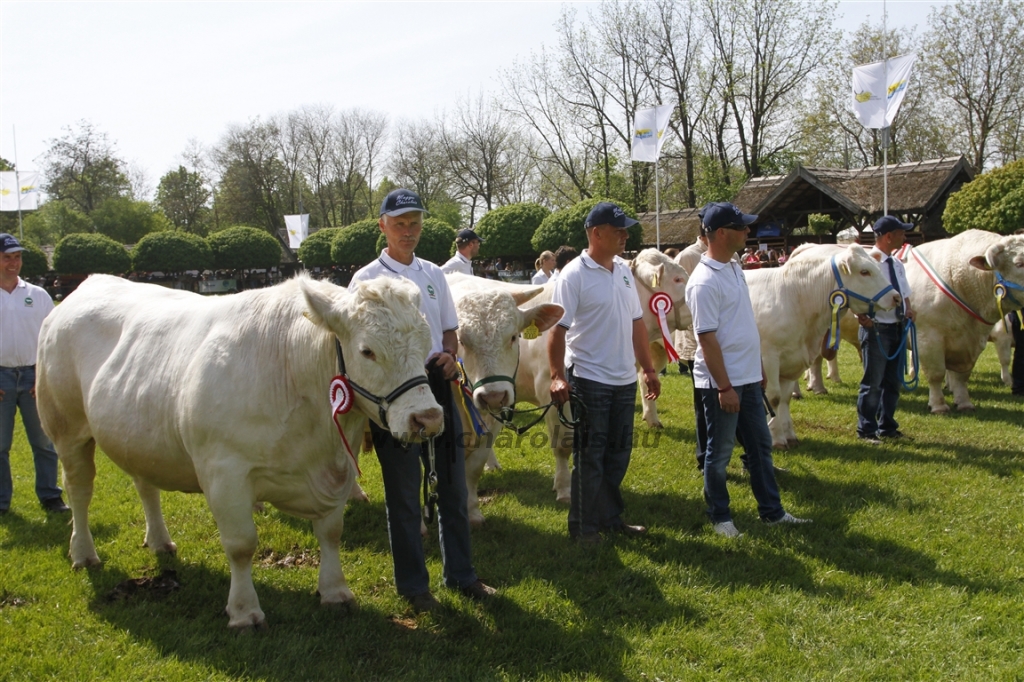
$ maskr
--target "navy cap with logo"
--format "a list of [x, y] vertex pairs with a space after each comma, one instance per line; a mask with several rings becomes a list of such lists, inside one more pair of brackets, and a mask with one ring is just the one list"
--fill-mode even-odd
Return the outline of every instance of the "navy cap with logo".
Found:
[[613, 227], [625, 229], [637, 224], [638, 221], [628, 217], [622, 209], [614, 203], [606, 202], [600, 202], [593, 207], [587, 216], [585, 223], [585, 228], [588, 229], [603, 225], [608, 225]]
[[414, 211], [426, 213], [426, 211], [419, 196], [415, 193], [406, 189], [395, 189], [387, 195], [382, 203], [380, 211], [380, 216], [387, 215], [393, 217]]
[[476, 240], [480, 241], [482, 245], [486, 241], [477, 235], [474, 230], [466, 228], [468, 229], [463, 229], [458, 232], [455, 240], [460, 243], [467, 243]]
[[910, 223], [905, 223], [901, 221], [896, 217], [891, 215], [885, 215], [875, 222], [873, 230], [876, 235], [882, 235], [897, 230], [914, 230], [914, 225]]
[[713, 202], [705, 205], [699, 212], [703, 231], [707, 233], [723, 227], [731, 229], [742, 230], [757, 220], [759, 216], [751, 214], [745, 214], [733, 204], [726, 202]]
[[16, 238], [9, 234], [5, 233], [0, 233], [0, 252], [5, 253], [23, 252], [24, 249]]

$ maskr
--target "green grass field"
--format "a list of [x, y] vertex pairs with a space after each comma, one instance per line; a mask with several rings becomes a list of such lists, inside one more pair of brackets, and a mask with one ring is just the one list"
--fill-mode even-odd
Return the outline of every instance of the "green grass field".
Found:
[[[471, 603], [441, 587], [436, 531], [428, 543], [429, 568], [445, 613], [414, 617], [394, 591], [378, 466], [373, 456], [363, 457], [363, 483], [372, 501], [348, 508], [342, 562], [361, 607], [357, 612], [321, 608], [315, 595], [317, 546], [308, 523], [269, 510], [256, 516], [261, 539], [253, 576], [270, 628], [242, 635], [227, 630], [228, 567], [207, 505], [200, 495], [164, 494], [165, 515], [179, 555], [157, 558], [142, 546], [145, 521], [131, 481], [101, 455], [91, 518], [102, 568], [72, 572], [68, 559], [69, 517], [47, 516], [34, 500], [31, 455], [19, 423], [11, 456], [16, 486], [12, 513], [0, 518], [0, 679], [221, 680], [723, 680], [1024, 680], [1024, 404], [1000, 384], [994, 351], [986, 350], [971, 381], [977, 413], [929, 416], [925, 388], [902, 398], [900, 427], [914, 439], [870, 448], [854, 439], [857, 356], [845, 345], [840, 357], [846, 383], [793, 403], [800, 448], [776, 455], [783, 500], [789, 511], [815, 519], [809, 527], [767, 528], [757, 521], [756, 506], [736, 457], [730, 468], [734, 518], [745, 537], [732, 541], [714, 535], [704, 518], [700, 479], [694, 465], [691, 381], [671, 370], [659, 406], [665, 430], [656, 440], [637, 416], [640, 441], [624, 486], [629, 521], [649, 525], [650, 535], [640, 540], [617, 538], [598, 548], [576, 547], [566, 538], [566, 509], [554, 503], [551, 455], [529, 446], [498, 451], [504, 470], [484, 475], [486, 526], [473, 534], [477, 572], [502, 593], [489, 604]], [[123, 580], [159, 575], [162, 569], [175, 569], [180, 588], [169, 593], [114, 591]]]

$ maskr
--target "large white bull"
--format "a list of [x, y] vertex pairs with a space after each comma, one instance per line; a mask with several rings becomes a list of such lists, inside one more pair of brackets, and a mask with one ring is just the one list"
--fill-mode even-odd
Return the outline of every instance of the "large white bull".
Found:
[[350, 380], [374, 397], [387, 396], [386, 409], [361, 395], [354, 396], [356, 409], [339, 415], [338, 422], [349, 444], [357, 447], [367, 416], [380, 424], [383, 416], [395, 437], [413, 439], [438, 433], [443, 415], [425, 383], [423, 362], [429, 349], [429, 329], [418, 309], [418, 291], [413, 285], [390, 278], [367, 282], [353, 291], [299, 277], [274, 287], [215, 299], [97, 274], [90, 278], [46, 319], [40, 334], [37, 392], [41, 423], [56, 445], [73, 514], [70, 554], [75, 568], [100, 563], [87, 521], [95, 474], [94, 451], [97, 445], [134, 480], [146, 516], [146, 545], [156, 552], [175, 552], [160, 509], [160, 489], [205, 494], [230, 563], [231, 585], [226, 609], [231, 627], [261, 626], [265, 618], [252, 582], [251, 566], [258, 539], [251, 512], [256, 502], [268, 502], [287, 513], [310, 520], [321, 548], [318, 589], [322, 603], [346, 603], [354, 600], [341, 569], [339, 550], [345, 505], [358, 471], [332, 420], [332, 378], [340, 372], [334, 339], [339, 339]]
[[908, 250], [903, 257], [912, 291], [911, 302], [917, 313], [917, 338], [921, 372], [929, 385], [929, 405], [932, 413], [949, 412], [942, 393], [942, 382], [946, 377], [957, 410], [974, 410], [967, 388], [969, 376], [1000, 316], [994, 291], [999, 278], [1010, 295], [1003, 300], [1003, 312], [1020, 309], [1024, 300], [1024, 292], [1018, 289], [1024, 285], [1024, 236], [1003, 236], [980, 230], [969, 230], [951, 238], [926, 243]]
[[[744, 271], [760, 337], [762, 363], [767, 380], [766, 395], [776, 414], [769, 424], [774, 447], [784, 449], [798, 442], [789, 408], [790, 398], [801, 375], [820, 352], [823, 338], [830, 325], [832, 313], [830, 293], [841, 287], [858, 296], [846, 294], [850, 309], [857, 314], [868, 311], [869, 304], [857, 297], [877, 300], [874, 305], [882, 309], [892, 309], [902, 300], [890, 287], [877, 262], [860, 246], [806, 245], [797, 248], [782, 267]], [[878, 298], [878, 294], [887, 288], [888, 292]], [[836, 280], [837, 271], [842, 283]]]

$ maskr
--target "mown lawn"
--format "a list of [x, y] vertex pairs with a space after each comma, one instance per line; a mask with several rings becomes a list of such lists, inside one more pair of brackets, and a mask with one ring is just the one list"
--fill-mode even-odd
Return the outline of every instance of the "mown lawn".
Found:
[[[566, 509], [554, 503], [551, 455], [528, 444], [498, 451], [504, 470], [485, 474], [487, 525], [473, 534], [477, 572], [502, 592], [491, 604], [474, 604], [439, 587], [435, 591], [447, 610], [439, 616], [413, 616], [393, 590], [379, 472], [374, 456], [364, 457], [362, 482], [372, 502], [349, 507], [342, 563], [361, 606], [356, 612], [320, 608], [316, 596], [316, 544], [308, 523], [269, 510], [256, 516], [261, 540], [253, 576], [270, 628], [243, 636], [228, 631], [223, 611], [229, 584], [227, 563], [208, 509], [201, 496], [164, 494], [165, 515], [179, 550], [177, 557], [157, 559], [143, 547], [144, 517], [129, 479], [101, 455], [91, 521], [103, 568], [72, 572], [67, 556], [70, 529], [65, 517], [46, 516], [34, 500], [31, 454], [19, 425], [12, 454], [16, 494], [12, 512], [0, 519], [0, 677], [7, 679], [518, 680], [749, 680], [1011, 680], [1024, 678], [1024, 404], [1001, 385], [993, 349], [983, 354], [971, 386], [977, 413], [928, 416], [925, 388], [903, 397], [901, 426], [914, 440], [870, 448], [854, 438], [856, 355], [845, 345], [840, 357], [846, 383], [793, 404], [801, 446], [777, 457], [784, 503], [793, 513], [815, 519], [809, 527], [762, 527], [737, 457], [731, 468], [734, 516], [745, 537], [733, 541], [714, 536], [704, 518], [700, 479], [694, 465], [691, 381], [671, 371], [659, 409], [667, 429], [656, 439], [637, 417], [640, 440], [625, 486], [629, 519], [652, 527], [643, 540], [616, 539], [594, 550], [573, 546], [565, 534]], [[156, 575], [173, 568], [181, 588], [167, 593], [114, 591], [125, 580]], [[441, 566], [435, 537], [428, 542], [431, 574], [437, 582]]]

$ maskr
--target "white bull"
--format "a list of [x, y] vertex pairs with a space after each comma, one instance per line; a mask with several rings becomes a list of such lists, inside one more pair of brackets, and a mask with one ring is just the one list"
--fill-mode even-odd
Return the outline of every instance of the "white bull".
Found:
[[[95, 474], [95, 446], [132, 477], [146, 516], [146, 545], [156, 552], [176, 552], [161, 514], [160, 489], [205, 494], [230, 564], [231, 581], [227, 607], [230, 627], [260, 626], [265, 620], [250, 574], [258, 537], [252, 517], [253, 504], [267, 501], [287, 513], [311, 520], [321, 551], [318, 587], [321, 603], [347, 603], [355, 600], [341, 569], [339, 547], [345, 505], [358, 472], [333, 423], [329, 399], [332, 377], [339, 373], [334, 339], [339, 339], [350, 379], [375, 396], [386, 395], [405, 382], [426, 376], [422, 361], [429, 349], [429, 330], [418, 308], [418, 291], [413, 285], [388, 278], [367, 282], [352, 291], [300, 277], [270, 288], [215, 299], [97, 274], [89, 279], [47, 318], [40, 333], [37, 392], [41, 423], [54, 442], [61, 461], [73, 518], [70, 553], [74, 568], [100, 563], [87, 521]], [[409, 439], [437, 433], [443, 424], [441, 410], [423, 383], [394, 398], [385, 414], [394, 436]], [[379, 423], [378, 405], [356, 395], [356, 408], [337, 419], [349, 444], [357, 447], [367, 416]]]
[[967, 383], [975, 364], [1000, 316], [993, 290], [998, 275], [1010, 283], [1012, 299], [1003, 300], [1003, 312], [1021, 309], [1024, 293], [1011, 288], [1024, 286], [1024, 236], [1003, 236], [980, 230], [969, 230], [951, 238], [926, 243], [907, 251], [903, 258], [912, 292], [911, 303], [917, 314], [917, 338], [921, 372], [929, 385], [929, 406], [932, 413], [949, 412], [942, 393], [942, 381], [946, 378], [957, 409], [962, 411], [975, 409], [968, 392]]
[[494, 442], [503, 425], [492, 414], [514, 406], [517, 396], [514, 384], [520, 363], [520, 333], [532, 325], [542, 333], [560, 320], [564, 312], [561, 306], [545, 303], [526, 309], [517, 307], [544, 291], [542, 286], [510, 290], [485, 279], [453, 274], [448, 279], [455, 302], [459, 323], [459, 354], [463, 361], [467, 378], [473, 390], [473, 401], [481, 414], [486, 432], [477, 438], [468, 423], [462, 426], [466, 434], [465, 461], [468, 494], [467, 508], [471, 525], [480, 526], [485, 521], [479, 505], [478, 485], [486, 464], [494, 459]]
[[[774, 447], [784, 449], [798, 442], [789, 408], [790, 398], [801, 375], [820, 352], [823, 338], [829, 327], [831, 318], [830, 293], [839, 286], [831, 268], [834, 261], [846, 289], [870, 300], [889, 285], [878, 264], [862, 247], [806, 244], [796, 249], [784, 265], [778, 268], [750, 270], [745, 273], [760, 338], [762, 363], [767, 380], [766, 395], [776, 415], [769, 423]], [[876, 308], [891, 309], [900, 303], [901, 297], [891, 289], [876, 302]], [[852, 296], [847, 296], [853, 313], [867, 313], [868, 304]]]

